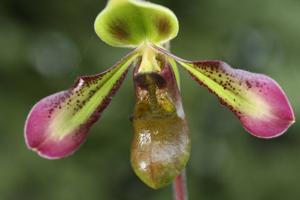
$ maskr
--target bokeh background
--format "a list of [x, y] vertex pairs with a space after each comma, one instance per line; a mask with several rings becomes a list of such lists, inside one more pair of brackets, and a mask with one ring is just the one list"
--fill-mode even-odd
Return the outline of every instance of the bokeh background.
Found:
[[[129, 50], [110, 47], [98, 39], [93, 29], [93, 23], [96, 16], [107, 3], [102, 0], [39, 0], [0, 0], [0, 185], [0, 200], [124, 200], [165, 200], [172, 199], [171, 186], [158, 190], [149, 189], [134, 175], [129, 162], [129, 152], [132, 135], [130, 118], [134, 104], [133, 78], [129, 75], [121, 89], [96, 125], [92, 129], [87, 141], [78, 152], [66, 159], [51, 161], [43, 159], [27, 149], [23, 137], [23, 128], [26, 115], [35, 102], [43, 97], [71, 86], [77, 76], [101, 72], [119, 60]], [[296, 200], [300, 199], [300, 123], [294, 124], [284, 136], [271, 140], [263, 140], [255, 138], [243, 130], [238, 121], [228, 110], [219, 104], [218, 100], [205, 89], [200, 87], [190, 79], [187, 73], [182, 70], [182, 93], [184, 105], [189, 124], [192, 141], [192, 151], [190, 161], [187, 166], [188, 187], [190, 200]], [[200, 0], [178, 1], [167, 0], [163, 1], [153, 0], [170, 8], [177, 14], [180, 22], [180, 32], [177, 38], [172, 41], [172, 51], [183, 58], [196, 59], [222, 59], [233, 65], [248, 70], [268, 74], [280, 83], [288, 95], [295, 110], [296, 118], [300, 111], [300, 0], [254, 0], [250, 1], [230, 0], [220, 0], [208, 1]]]

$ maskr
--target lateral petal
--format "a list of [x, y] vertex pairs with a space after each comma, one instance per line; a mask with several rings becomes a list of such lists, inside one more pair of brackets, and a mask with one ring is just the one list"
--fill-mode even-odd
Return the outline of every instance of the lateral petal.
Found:
[[284, 133], [295, 121], [294, 112], [286, 95], [278, 83], [271, 78], [265, 75], [232, 68], [225, 62], [216, 60], [198, 61], [194, 62], [181, 59], [158, 47], [154, 47], [157, 49], [172, 57], [183, 66], [200, 85], [204, 85], [208, 90], [216, 95], [222, 104], [228, 107], [239, 119], [245, 129], [256, 137], [265, 138], [271, 138], [276, 137]]
[[85, 140], [91, 125], [95, 123], [100, 116], [102, 111], [107, 107], [115, 93], [119, 88], [124, 79], [133, 60], [137, 57], [137, 53], [134, 51], [127, 56], [114, 66], [102, 73], [96, 75], [79, 77], [74, 86], [68, 90], [56, 93], [41, 100], [33, 107], [28, 116], [25, 125], [25, 138], [28, 148], [36, 151], [40, 156], [51, 159], [66, 157], [73, 153]]

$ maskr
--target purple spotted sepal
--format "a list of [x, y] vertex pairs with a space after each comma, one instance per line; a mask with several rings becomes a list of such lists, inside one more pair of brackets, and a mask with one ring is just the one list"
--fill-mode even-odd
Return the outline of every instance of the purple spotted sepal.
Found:
[[129, 67], [134, 59], [136, 58], [136, 52], [133, 51], [113, 67], [102, 73], [92, 76], [84, 76], [79, 78], [76, 82], [73, 87], [68, 90], [60, 92], [44, 98], [34, 105], [27, 118], [24, 131], [26, 143], [29, 149], [35, 151], [41, 156], [50, 159], [55, 159], [65, 157], [70, 155], [79, 148], [79, 147], [85, 140], [90, 128], [98, 119], [102, 111], [107, 107], [115, 93], [119, 88], [124, 79]]

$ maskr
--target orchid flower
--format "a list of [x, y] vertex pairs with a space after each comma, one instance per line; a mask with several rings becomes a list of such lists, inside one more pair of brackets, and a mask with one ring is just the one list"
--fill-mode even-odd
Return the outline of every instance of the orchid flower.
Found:
[[44, 158], [53, 159], [63, 158], [74, 153], [84, 142], [92, 125], [100, 118], [101, 114], [108, 105], [123, 82], [131, 65], [133, 69], [133, 79], [135, 87], [136, 103], [132, 119], [134, 133], [131, 150], [131, 164], [138, 177], [145, 183], [153, 188], [159, 188], [167, 185], [173, 181], [185, 167], [190, 155], [190, 142], [187, 124], [179, 90], [180, 81], [177, 64], [183, 67], [197, 83], [205, 87], [219, 99], [221, 103], [232, 111], [246, 131], [259, 138], [274, 138], [284, 133], [295, 120], [293, 110], [286, 95], [277, 82], [265, 75], [232, 68], [227, 63], [217, 60], [189, 61], [178, 57], [169, 52], [166, 44], [178, 34], [179, 26], [176, 16], [171, 10], [162, 6], [148, 2], [136, 0], [110, 0], [103, 11], [98, 15], [95, 21], [95, 31], [102, 40], [111, 46], [132, 48], [132, 51], [112, 67], [101, 73], [90, 76], [81, 76], [70, 89], [56, 93], [44, 98], [34, 105], [27, 118], [25, 126], [25, 138], [28, 148], [36, 152]]

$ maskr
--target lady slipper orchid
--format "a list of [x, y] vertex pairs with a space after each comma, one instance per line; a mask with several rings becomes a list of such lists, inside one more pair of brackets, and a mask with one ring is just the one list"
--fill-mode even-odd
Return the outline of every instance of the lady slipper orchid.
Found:
[[228, 107], [237, 117], [245, 129], [254, 136], [261, 138], [272, 138], [283, 134], [295, 120], [293, 110], [285, 94], [279, 85], [272, 79], [266, 75], [258, 74], [232, 68], [226, 62], [215, 60], [195, 61], [195, 62], [182, 59], [170, 53], [165, 45], [177, 35], [179, 26], [177, 19], [173, 12], [166, 8], [152, 3], [135, 0], [110, 0], [105, 9], [97, 16], [95, 23], [95, 31], [102, 40], [108, 44], [117, 47], [130, 47], [134, 50], [123, 58], [114, 66], [103, 72], [95, 75], [80, 77], [70, 89], [51, 95], [39, 101], [32, 109], [27, 118], [25, 126], [25, 137], [27, 146], [43, 157], [50, 159], [56, 159], [68, 156], [75, 152], [85, 140], [92, 125], [99, 119], [102, 112], [108, 105], [116, 92], [120, 87], [130, 67], [134, 67], [133, 75], [136, 95], [136, 103], [132, 120], [134, 132], [131, 153], [131, 163], [135, 172], [140, 179], [152, 188], [159, 188], [169, 184], [184, 169], [190, 155], [190, 143], [187, 124], [181, 100], [177, 63], [181, 65], [199, 84], [205, 86], [209, 91], [217, 96], [222, 104]]

